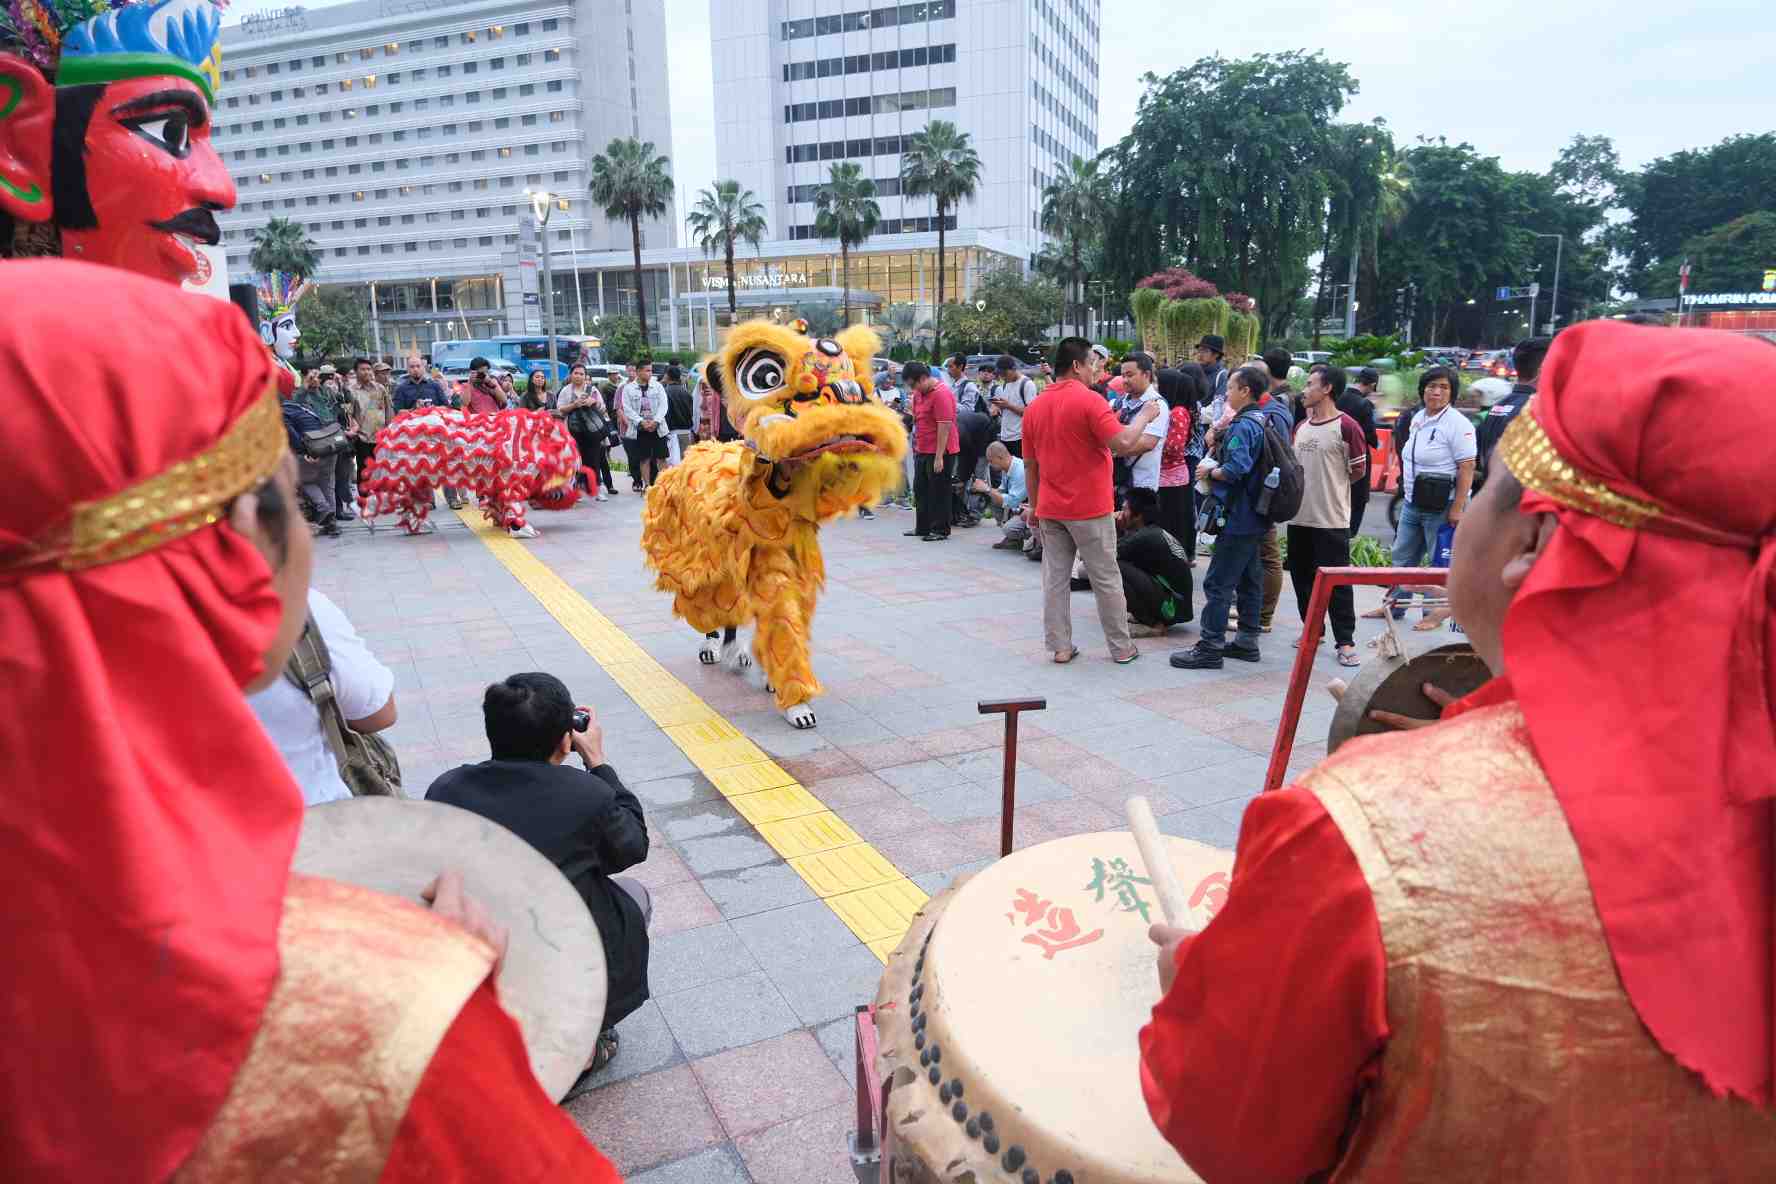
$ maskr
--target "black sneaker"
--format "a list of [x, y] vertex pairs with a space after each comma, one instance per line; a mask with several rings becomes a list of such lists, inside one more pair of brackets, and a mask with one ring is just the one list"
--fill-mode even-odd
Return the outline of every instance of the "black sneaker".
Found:
[[1173, 652], [1170, 656], [1169, 661], [1171, 666], [1184, 669], [1223, 669], [1223, 649], [1208, 648], [1200, 643], [1192, 648]]
[[922, 538], [927, 532], [914, 529], [903, 532], [903, 537], [918, 537]]
[[876, 518], [876, 514], [867, 507], [859, 507], [858, 513], [859, 519], [872, 520]]
[[352, 521], [356, 519], [356, 515], [350, 508], [341, 508], [336, 515], [338, 521]]
[[1090, 590], [1091, 584], [1089, 578], [1078, 576], [1074, 576], [1069, 578], [1069, 587], [1071, 591], [1083, 591]]
[[1231, 644], [1224, 647], [1222, 652], [1225, 657], [1251, 662], [1257, 662], [1261, 660], [1260, 650], [1256, 646], [1248, 647], [1235, 644]]

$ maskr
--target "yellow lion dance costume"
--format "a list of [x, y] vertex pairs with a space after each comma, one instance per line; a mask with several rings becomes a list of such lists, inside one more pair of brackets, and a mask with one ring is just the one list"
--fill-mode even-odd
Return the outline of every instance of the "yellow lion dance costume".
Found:
[[674, 593], [674, 612], [707, 637], [699, 657], [705, 664], [724, 663], [738, 674], [752, 664], [736, 639], [738, 627], [757, 622], [751, 649], [786, 720], [798, 729], [817, 723], [809, 700], [822, 692], [808, 660], [811, 620], [825, 573], [817, 536], [820, 523], [875, 503], [900, 483], [907, 442], [902, 422], [875, 396], [869, 363], [880, 342], [867, 327], [851, 327], [834, 339], [809, 339], [800, 321], [793, 328], [756, 320], [733, 327], [720, 354], [705, 360], [705, 377], [724, 399], [730, 420], [745, 439], [724, 444], [705, 442], [691, 448], [680, 465], [666, 470], [646, 498], [641, 544], [659, 590]]

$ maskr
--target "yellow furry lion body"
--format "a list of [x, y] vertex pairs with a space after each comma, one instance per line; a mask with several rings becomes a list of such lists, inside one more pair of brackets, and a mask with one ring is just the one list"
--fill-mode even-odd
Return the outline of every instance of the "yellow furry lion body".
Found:
[[642, 547], [658, 589], [673, 594], [673, 612], [702, 634], [756, 625], [751, 651], [775, 690], [777, 706], [787, 712], [822, 692], [809, 658], [811, 622], [825, 572], [817, 535], [820, 523], [875, 502], [900, 483], [906, 440], [901, 421], [875, 397], [868, 364], [879, 340], [866, 328], [853, 327], [835, 339], [817, 339], [769, 322], [744, 322], [731, 330], [721, 352], [705, 361], [705, 373], [721, 393], [742, 441], [697, 444], [650, 489], [643, 515]]

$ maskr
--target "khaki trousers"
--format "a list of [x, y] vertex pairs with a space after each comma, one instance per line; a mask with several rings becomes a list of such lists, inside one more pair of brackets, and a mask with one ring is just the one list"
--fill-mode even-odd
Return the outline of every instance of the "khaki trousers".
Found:
[[1051, 654], [1066, 651], [1072, 644], [1069, 583], [1076, 555], [1082, 562], [1092, 586], [1102, 627], [1112, 656], [1124, 656], [1133, 648], [1120, 570], [1116, 558], [1116, 529], [1111, 515], [1079, 520], [1040, 519], [1043, 574], [1045, 643]]

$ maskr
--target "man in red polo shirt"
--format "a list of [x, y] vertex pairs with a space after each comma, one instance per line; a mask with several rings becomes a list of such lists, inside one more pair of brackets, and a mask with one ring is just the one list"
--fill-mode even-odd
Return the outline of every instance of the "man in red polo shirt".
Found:
[[957, 428], [957, 403], [953, 390], [923, 363], [907, 362], [902, 371], [903, 382], [913, 393], [916, 519], [914, 529], [903, 533], [908, 537], [919, 536], [925, 541], [946, 541], [950, 535], [951, 509], [951, 468], [960, 449]]
[[1024, 460], [1029, 502], [1042, 546], [1045, 642], [1056, 663], [1069, 663], [1079, 652], [1072, 642], [1069, 581], [1076, 554], [1084, 563], [1113, 660], [1123, 665], [1140, 655], [1130, 636], [1124, 593], [1116, 555], [1111, 455], [1133, 455], [1145, 428], [1164, 407], [1160, 401], [1149, 402], [1126, 427], [1119, 423], [1106, 400], [1091, 388], [1101, 377], [1101, 360], [1088, 340], [1069, 336], [1058, 345], [1052, 362], [1056, 379], [1029, 408], [1024, 421]]

